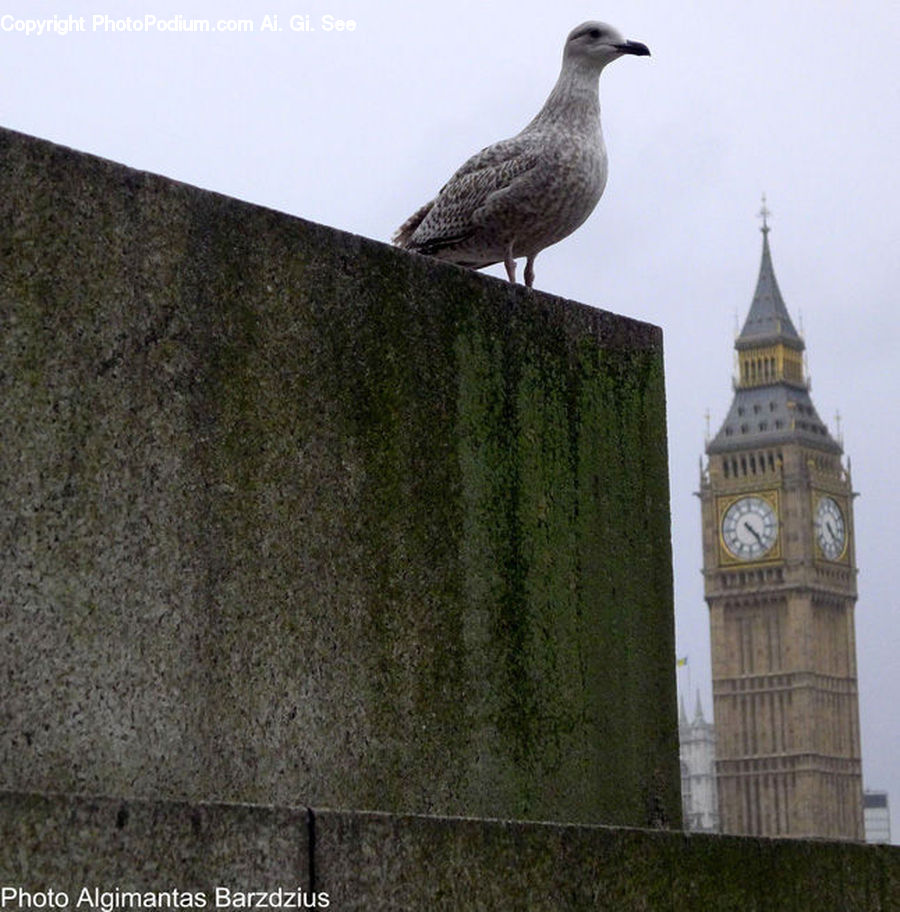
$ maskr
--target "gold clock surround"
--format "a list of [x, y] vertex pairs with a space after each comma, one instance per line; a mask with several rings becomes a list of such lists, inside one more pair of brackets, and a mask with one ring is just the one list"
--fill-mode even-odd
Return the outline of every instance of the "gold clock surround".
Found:
[[[752, 490], [717, 498], [717, 533], [719, 557], [719, 566], [726, 567], [759, 566], [780, 561], [782, 556], [781, 543], [781, 518], [778, 489], [764, 491]], [[731, 551], [726, 543], [723, 531], [723, 526], [726, 514], [733, 505], [748, 498], [763, 500], [774, 512], [776, 524], [776, 534], [773, 544], [759, 557], [745, 558], [737, 556]]]

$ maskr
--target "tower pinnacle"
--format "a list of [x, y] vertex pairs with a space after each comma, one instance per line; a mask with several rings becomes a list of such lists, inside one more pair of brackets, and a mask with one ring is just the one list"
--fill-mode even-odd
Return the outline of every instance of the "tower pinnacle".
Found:
[[762, 195], [762, 206], [757, 216], [762, 219], [762, 225], [761, 230], [764, 235], [768, 234], [770, 229], [768, 225], [768, 217], [772, 214], [767, 205], [765, 192]]

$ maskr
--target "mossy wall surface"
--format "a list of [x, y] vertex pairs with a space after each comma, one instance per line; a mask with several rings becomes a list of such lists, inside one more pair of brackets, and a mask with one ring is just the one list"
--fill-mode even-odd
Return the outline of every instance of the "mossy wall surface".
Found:
[[72, 909], [82, 890], [180, 892], [206, 897], [206, 908], [215, 908], [216, 888], [226, 888], [232, 908], [253, 908], [234, 904], [234, 894], [281, 892], [299, 898], [299, 908], [327, 908], [348, 912], [406, 912], [471, 910], [475, 912], [588, 912], [892, 912], [900, 907], [900, 847], [827, 842], [691, 835], [669, 831], [338, 811], [16, 794], [0, 792], [0, 884], [29, 891], [57, 890], [69, 894]]
[[888, 912], [900, 908], [900, 848], [832, 842], [729, 837], [594, 826], [566, 826], [516, 821], [463, 820], [315, 810], [314, 829], [316, 888], [329, 894], [338, 909], [457, 910], [527, 910], [531, 912], [811, 912]]
[[658, 329], [10, 132], [0, 130], [0, 622], [4, 691], [0, 712], [0, 786], [12, 789], [153, 798], [323, 805], [394, 811], [636, 825], [680, 823], [662, 341]]

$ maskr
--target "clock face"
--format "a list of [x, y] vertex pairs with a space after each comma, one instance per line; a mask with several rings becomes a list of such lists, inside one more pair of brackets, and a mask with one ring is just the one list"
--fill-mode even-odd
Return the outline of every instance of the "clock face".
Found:
[[722, 535], [725, 546], [732, 556], [740, 560], [752, 560], [760, 558], [770, 551], [776, 541], [778, 532], [778, 523], [775, 511], [770, 503], [761, 497], [750, 496], [741, 498], [729, 506], [722, 520]]
[[846, 529], [843, 514], [840, 507], [836, 501], [830, 497], [824, 496], [819, 499], [815, 510], [814, 525], [816, 540], [824, 556], [829, 560], [837, 560], [843, 555], [846, 544]]

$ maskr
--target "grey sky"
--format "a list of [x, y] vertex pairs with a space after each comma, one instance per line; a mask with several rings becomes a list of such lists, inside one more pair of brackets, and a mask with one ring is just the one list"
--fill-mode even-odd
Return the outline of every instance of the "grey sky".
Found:
[[[707, 612], [702, 596], [698, 471], [707, 407], [715, 434], [731, 400], [733, 329], [746, 313], [755, 286], [761, 243], [756, 216], [764, 190], [772, 211], [770, 239], [776, 275], [794, 321], [804, 325], [815, 406], [834, 432], [839, 409], [846, 451], [852, 459], [860, 591], [857, 630], [865, 786], [886, 789], [900, 807], [900, 606], [896, 583], [899, 451], [900, 215], [897, 150], [900, 135], [900, 3], [822, 0], [670, 3], [659, 0], [589, 4], [574, 0], [436, 4], [398, 0], [340, 0], [302, 4], [234, 2], [14, 2], [0, 7], [0, 124], [382, 241], [413, 209], [428, 199], [464, 159], [485, 145], [515, 133], [534, 115], [555, 82], [566, 32], [586, 18], [603, 19], [651, 48], [653, 57], [617, 60], [601, 77], [601, 94], [611, 173], [605, 196], [585, 227], [537, 259], [537, 288], [659, 324], [665, 330], [678, 645], [710, 714]], [[253, 32], [95, 31], [93, 15], [253, 20]], [[55, 15], [85, 17], [85, 32], [27, 36], [18, 22]], [[322, 15], [356, 20], [354, 32], [324, 31]], [[314, 32], [290, 30], [292, 14], [308, 15]], [[277, 14], [282, 32], [260, 31], [265, 14]]]

